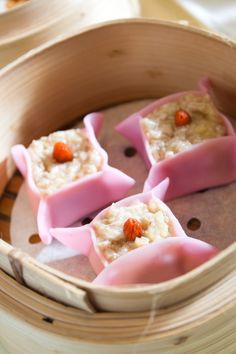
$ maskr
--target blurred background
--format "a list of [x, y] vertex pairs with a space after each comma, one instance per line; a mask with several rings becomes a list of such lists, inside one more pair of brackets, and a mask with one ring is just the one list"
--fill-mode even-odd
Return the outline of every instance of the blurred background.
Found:
[[187, 20], [190, 25], [203, 27], [232, 37], [236, 37], [236, 2], [232, 0], [161, 0], [140, 0], [141, 10], [142, 16], [160, 18], [168, 20]]
[[[136, 0], [127, 0], [126, 2], [134, 6], [135, 1], [140, 7], [140, 16], [147, 17], [151, 17], [177, 21], [182, 20], [188, 21], [192, 25], [203, 27], [208, 27], [213, 30], [218, 31], [230, 36], [236, 36], [236, 2], [232, 0]], [[31, 0], [0, 0], [0, 12], [4, 12]], [[123, 2], [117, 1], [117, 6], [125, 7]], [[73, 0], [76, 2], [81, 2], [81, 0]], [[58, 0], [59, 4], [60, 0]], [[126, 9], [124, 9], [125, 13]]]

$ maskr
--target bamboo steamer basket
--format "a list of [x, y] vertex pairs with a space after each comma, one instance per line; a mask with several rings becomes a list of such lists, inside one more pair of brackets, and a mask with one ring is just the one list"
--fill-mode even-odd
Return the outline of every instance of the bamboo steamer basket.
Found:
[[119, 3], [115, 0], [49, 0], [31, 0], [21, 5], [17, 6], [11, 10], [6, 12], [0, 13], [0, 67], [4, 66], [26, 52], [62, 34], [72, 32], [89, 25], [107, 20], [134, 17], [139, 15], [140, 10], [137, 0], [120, 0]]
[[79, 116], [113, 105], [134, 100], [161, 96], [195, 87], [200, 76], [209, 76], [214, 84], [214, 96], [217, 106], [228, 115], [235, 116], [236, 46], [234, 42], [206, 32], [176, 24], [147, 20], [125, 20], [100, 25], [70, 36], [66, 36], [32, 51], [0, 71], [1, 146], [0, 183], [1, 194], [0, 225], [2, 237], [0, 244], [0, 325], [0, 342], [11, 353], [73, 353], [77, 352], [92, 353], [235, 353], [236, 325], [235, 319], [236, 309], [236, 242], [230, 245], [212, 260], [183, 276], [161, 284], [132, 287], [97, 287], [87, 282], [72, 277], [40, 263], [21, 251], [11, 246], [8, 232], [12, 205], [7, 198], [13, 199], [19, 188], [17, 174], [12, 179], [14, 168], [10, 155], [11, 145], [18, 143], [28, 144], [33, 138], [47, 133], [69, 123]]

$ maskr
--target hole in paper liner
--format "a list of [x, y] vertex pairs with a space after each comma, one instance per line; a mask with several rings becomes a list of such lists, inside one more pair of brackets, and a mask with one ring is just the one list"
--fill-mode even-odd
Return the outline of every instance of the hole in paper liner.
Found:
[[201, 221], [199, 219], [195, 218], [191, 218], [188, 222], [187, 224], [187, 228], [193, 231], [197, 230], [199, 229], [201, 225]]
[[129, 158], [135, 156], [137, 153], [137, 151], [134, 147], [130, 146], [128, 148], [127, 146], [124, 150], [124, 155]]

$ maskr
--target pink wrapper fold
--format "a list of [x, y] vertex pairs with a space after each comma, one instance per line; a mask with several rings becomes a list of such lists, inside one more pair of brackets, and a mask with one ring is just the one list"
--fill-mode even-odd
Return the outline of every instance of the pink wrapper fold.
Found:
[[108, 265], [95, 279], [92, 283], [101, 286], [113, 286], [152, 283], [158, 283], [169, 280], [184, 274], [199, 266], [216, 255], [218, 251], [216, 248], [202, 241], [188, 237], [177, 237], [175, 238], [168, 238], [152, 244], [131, 251]]
[[12, 155], [16, 165], [26, 180], [27, 188], [30, 201], [33, 209], [37, 216], [38, 232], [43, 242], [47, 244], [51, 243], [52, 239], [49, 229], [55, 227], [65, 227], [93, 212], [107, 205], [112, 202], [124, 197], [135, 182], [134, 180], [119, 170], [108, 165], [108, 157], [106, 152], [102, 149], [97, 140], [95, 134], [98, 134], [102, 125], [102, 114], [98, 113], [94, 113], [87, 115], [84, 119], [84, 129], [87, 133], [90, 141], [93, 145], [100, 153], [103, 158], [103, 165], [101, 171], [97, 172], [73, 182], [67, 184], [57, 191], [50, 195], [46, 196], [41, 195], [34, 181], [32, 174], [31, 160], [27, 149], [22, 145], [17, 145], [12, 148]]
[[[149, 173], [144, 185], [144, 191], [148, 191], [155, 187], [163, 178], [170, 177], [170, 188], [167, 193], [167, 199], [175, 198], [202, 189], [222, 185], [236, 180], [235, 171], [230, 170], [236, 168], [235, 161], [235, 151], [236, 137], [235, 132], [229, 120], [222, 113], [218, 112], [222, 119], [226, 128], [227, 135], [223, 137], [210, 139], [198, 144], [194, 145], [188, 150], [177, 154], [165, 160], [158, 162], [155, 161], [148, 147], [148, 142], [144, 135], [139, 122], [146, 116], [162, 105], [175, 101], [184, 96], [189, 94], [202, 96], [209, 92], [211, 86], [209, 79], [205, 78], [199, 81], [199, 90], [195, 91], [189, 91], [177, 93], [160, 99], [152, 103], [141, 110], [135, 113], [120, 123], [115, 129], [129, 140], [136, 148], [142, 157], [149, 171]], [[223, 154], [226, 154], [222, 160]], [[179, 180], [180, 177], [184, 179]]]
[[[64, 245], [75, 250], [84, 255], [88, 257], [93, 268], [97, 275], [109, 264], [100, 251], [97, 245], [96, 235], [93, 226], [93, 222], [97, 221], [97, 220], [102, 218], [107, 211], [107, 209], [105, 209], [98, 214], [90, 224], [81, 227], [69, 228], [58, 228], [50, 229], [51, 235]], [[186, 236], [186, 235], [180, 224], [169, 208], [159, 199], [164, 197], [170, 180], [166, 179], [152, 190], [146, 193], [139, 194], [123, 199], [116, 203], [116, 207], [127, 206], [139, 201], [146, 203], [152, 198], [156, 200], [159, 204], [161, 206], [165, 208], [167, 214], [172, 222], [174, 233], [172, 236]]]
[[167, 177], [169, 177], [170, 181], [169, 187], [165, 195], [165, 201], [169, 200], [201, 190], [212, 187], [220, 186], [232, 182], [236, 180], [236, 138], [232, 136], [215, 139], [211, 139], [203, 144], [196, 145], [192, 149], [179, 154], [174, 158], [171, 158], [160, 162], [152, 167], [146, 180], [144, 186], [144, 191], [148, 191]]

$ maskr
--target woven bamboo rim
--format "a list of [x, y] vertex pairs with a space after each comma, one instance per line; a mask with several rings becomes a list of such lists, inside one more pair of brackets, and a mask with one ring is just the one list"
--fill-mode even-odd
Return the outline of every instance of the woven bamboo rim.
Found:
[[[33, 137], [41, 135], [71, 121], [76, 117], [109, 105], [140, 98], [154, 97], [193, 87], [200, 76], [208, 74], [214, 82], [216, 102], [221, 109], [232, 116], [236, 113], [234, 87], [236, 47], [234, 42], [194, 29], [187, 29], [183, 26], [154, 21], [134, 20], [109, 23], [69, 37], [64, 37], [50, 45], [46, 45], [26, 55], [0, 72], [0, 108], [2, 120], [0, 185], [2, 193], [14, 170], [9, 155], [10, 146], [20, 142], [27, 144]], [[232, 348], [232, 342], [235, 338], [235, 329], [236, 274], [235, 270], [236, 242], [207, 263], [182, 277], [161, 284], [134, 288], [108, 288], [96, 287], [84, 281], [67, 276], [39, 263], [2, 240], [0, 244], [0, 267], [4, 272], [0, 272], [0, 306], [4, 315], [3, 320], [9, 318], [23, 322], [27, 319], [31, 330], [50, 331], [47, 335], [56, 347], [56, 338], [61, 335], [68, 345], [68, 353], [73, 353], [75, 343], [89, 342], [100, 343], [100, 350], [104, 352], [103, 342], [111, 349], [114, 343], [120, 343], [119, 353], [129, 353], [127, 345], [138, 341], [142, 353], [146, 347], [154, 354], [159, 347], [163, 353], [181, 343], [181, 350], [192, 345], [199, 350], [207, 343], [215, 354], [222, 347]], [[42, 316], [54, 319], [53, 326], [42, 320]], [[27, 288], [33, 289], [58, 302], [48, 299]], [[97, 309], [112, 311], [111, 313], [94, 313]], [[210, 338], [202, 339], [207, 329], [211, 334]], [[223, 88], [230, 96], [222, 95], [219, 88]], [[77, 310], [66, 307], [60, 303], [78, 308]], [[37, 111], [40, 121], [34, 119]], [[222, 67], [222, 55], [224, 55], [224, 67]], [[9, 276], [15, 277], [21, 285]]]

